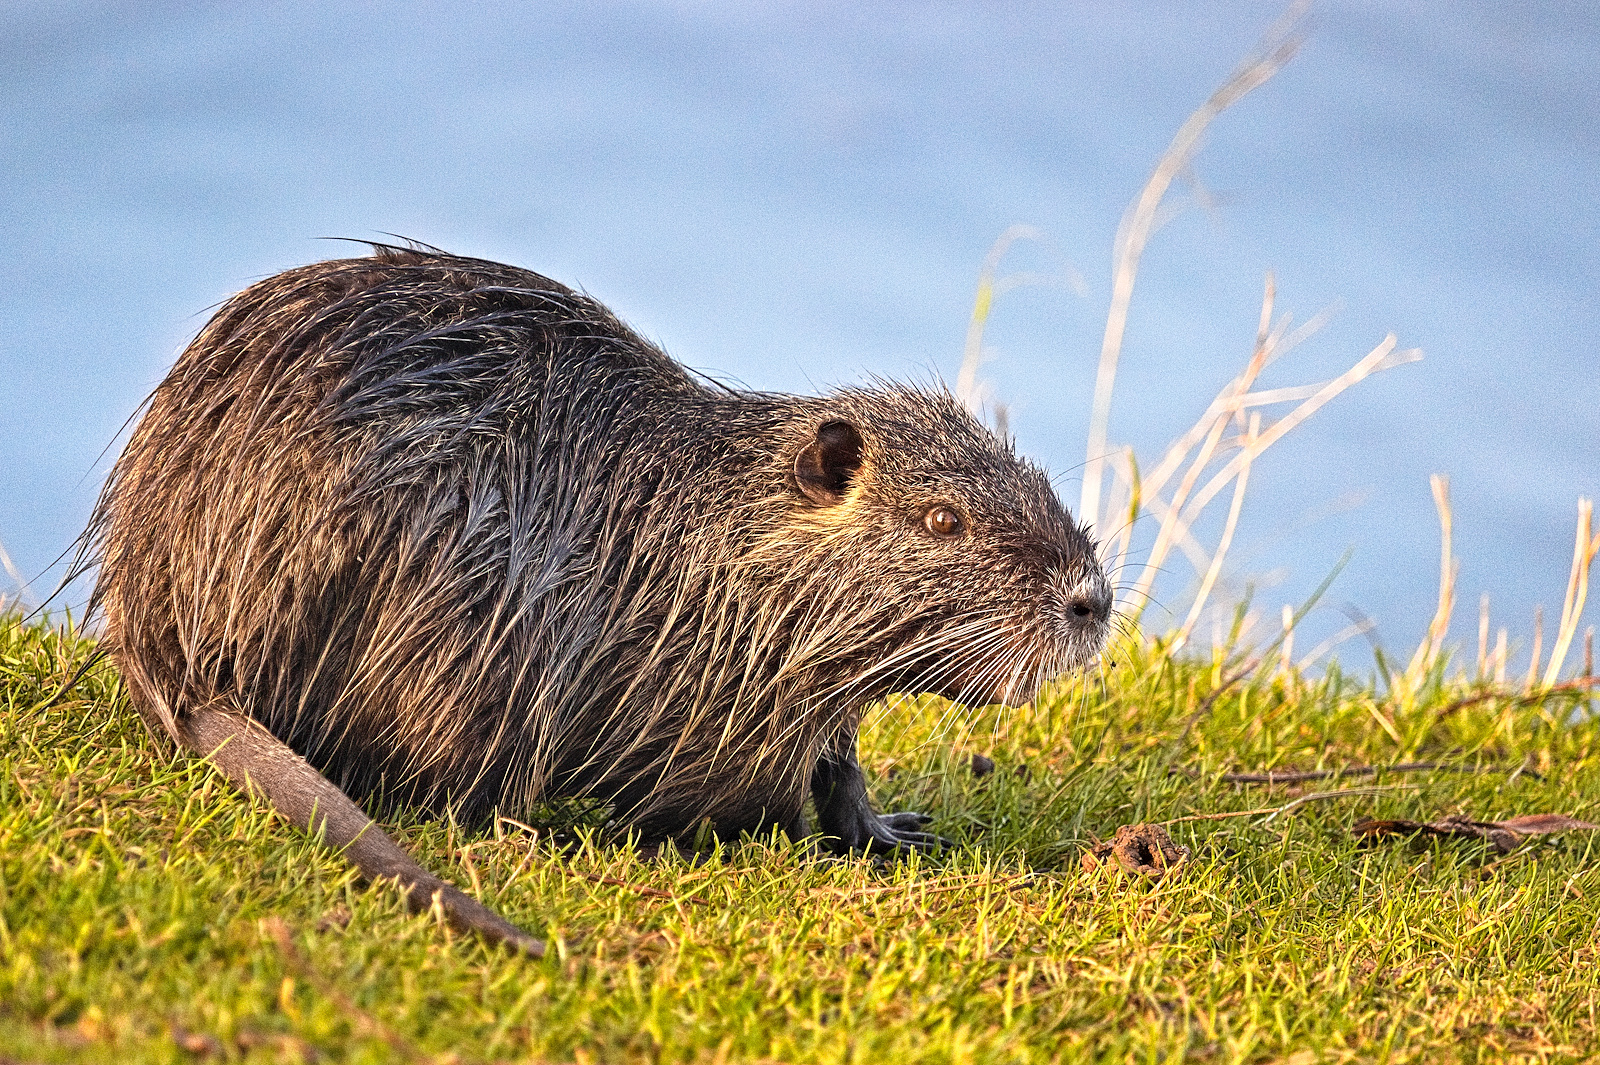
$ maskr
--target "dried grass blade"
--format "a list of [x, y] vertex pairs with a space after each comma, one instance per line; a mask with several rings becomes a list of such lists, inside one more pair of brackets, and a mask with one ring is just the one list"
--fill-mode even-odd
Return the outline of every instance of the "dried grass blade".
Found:
[[1449, 482], [1447, 477], [1435, 474], [1431, 476], [1430, 481], [1441, 527], [1441, 551], [1439, 591], [1436, 612], [1430, 623], [1426, 639], [1419, 645], [1404, 675], [1404, 688], [1407, 694], [1414, 694], [1423, 677], [1436, 661], [1448, 630], [1450, 616], [1453, 611], [1455, 580], [1459, 567], [1452, 554], [1452, 537], [1453, 517], [1449, 494]]
[[995, 276], [1001, 261], [1013, 243], [1022, 239], [1040, 239], [1040, 233], [1032, 227], [1024, 225], [1013, 225], [1004, 231], [991, 247], [982, 266], [965, 342], [963, 358], [958, 374], [955, 390], [957, 399], [975, 416], [980, 416], [983, 397], [978, 384], [977, 373], [982, 361], [982, 339], [985, 326], [996, 292]]
[[1240, 468], [1305, 420], [1340, 393], [1374, 373], [1422, 358], [1419, 348], [1395, 352], [1396, 337], [1392, 334], [1343, 374], [1327, 383], [1318, 393], [1268, 428], [1252, 445], [1249, 452], [1237, 455], [1188, 503], [1183, 520], [1190, 525], [1200, 512], [1237, 474]]
[[1266, 82], [1295, 54], [1301, 42], [1296, 30], [1308, 4], [1296, 3], [1262, 40], [1255, 51], [1226, 80], [1181, 126], [1127, 215], [1119, 233], [1114, 261], [1113, 293], [1104, 334], [1092, 408], [1079, 521], [1100, 525], [1100, 506], [1111, 396], [1140, 256], [1156, 224], [1160, 206], [1173, 180], [1187, 168], [1206, 128], [1223, 111]]
[[[1186, 643], [1194, 625], [1198, 619], [1220, 572], [1221, 566], [1231, 542], [1239, 517], [1251, 467], [1247, 460], [1240, 468], [1228, 517], [1210, 566], [1192, 605], [1188, 616], [1174, 643], [1174, 649], [1180, 648]], [[1260, 413], [1253, 413], [1250, 420], [1249, 433], [1250, 446], [1245, 449], [1245, 455], [1252, 455], [1260, 424]]]
[[1574, 557], [1556, 643], [1552, 649], [1550, 661], [1544, 677], [1543, 686], [1549, 689], [1559, 678], [1560, 670], [1576, 632], [1586, 600], [1589, 570], [1600, 546], [1600, 537], [1591, 538], [1593, 504], [1590, 499], [1580, 498]]

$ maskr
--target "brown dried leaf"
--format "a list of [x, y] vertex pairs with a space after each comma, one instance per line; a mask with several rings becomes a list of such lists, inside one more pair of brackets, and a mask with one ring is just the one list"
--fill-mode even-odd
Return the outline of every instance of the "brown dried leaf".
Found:
[[1521, 816], [1497, 822], [1498, 826], [1521, 835], [1537, 835], [1572, 830], [1598, 830], [1600, 826], [1559, 814], [1534, 814]]
[[1369, 839], [1381, 836], [1428, 834], [1440, 836], [1485, 839], [1501, 853], [1508, 853], [1521, 843], [1525, 837], [1574, 830], [1597, 830], [1600, 826], [1559, 814], [1524, 815], [1501, 821], [1479, 821], [1460, 815], [1451, 815], [1433, 822], [1420, 822], [1401, 819], [1393, 820], [1364, 820], [1352, 826], [1352, 833]]
[[174, 1021], [169, 1026], [169, 1033], [175, 1045], [181, 1049], [193, 1055], [208, 1057], [221, 1056], [224, 1052], [221, 1042], [214, 1036], [204, 1033], [189, 1031]]

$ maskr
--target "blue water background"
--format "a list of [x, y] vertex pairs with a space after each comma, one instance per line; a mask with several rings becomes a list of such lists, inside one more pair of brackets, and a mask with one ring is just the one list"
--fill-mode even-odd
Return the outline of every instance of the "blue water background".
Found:
[[[219, 300], [276, 270], [349, 250], [318, 238], [402, 236], [525, 265], [588, 289], [685, 362], [761, 388], [804, 391], [878, 375], [955, 379], [979, 265], [994, 238], [1015, 222], [1036, 226], [1049, 241], [1017, 248], [1006, 269], [1081, 276], [1081, 283], [1015, 289], [994, 307], [985, 371], [1023, 449], [1059, 472], [1065, 500], [1076, 506], [1095, 366], [1109, 293], [1111, 246], [1122, 212], [1177, 128], [1281, 10], [1276, 3], [833, 4], [797, 4], [3, 4], [0, 18], [0, 541], [40, 594], [85, 519], [127, 419]], [[1591, 3], [1324, 4], [1313, 11], [1304, 52], [1272, 83], [1219, 120], [1140, 272], [1110, 430], [1151, 462], [1249, 355], [1266, 270], [1297, 321], [1337, 305], [1333, 324], [1266, 374], [1265, 385], [1298, 384], [1336, 375], [1392, 330], [1427, 358], [1356, 386], [1266, 455], [1254, 471], [1225, 595], [1253, 580], [1265, 625], [1312, 589], [1348, 547], [1354, 554], [1299, 646], [1346, 625], [1348, 604], [1375, 620], [1383, 643], [1405, 652], [1423, 635], [1436, 598], [1439, 538], [1427, 477], [1451, 476], [1461, 583], [1453, 635], [1471, 649], [1479, 593], [1525, 643], [1536, 603], [1559, 613], [1578, 497], [1600, 491], [1600, 301], [1600, 17]], [[1176, 555], [1159, 590], [1162, 605], [1183, 608], [1193, 576]], [[1359, 640], [1342, 657], [1366, 668]]]

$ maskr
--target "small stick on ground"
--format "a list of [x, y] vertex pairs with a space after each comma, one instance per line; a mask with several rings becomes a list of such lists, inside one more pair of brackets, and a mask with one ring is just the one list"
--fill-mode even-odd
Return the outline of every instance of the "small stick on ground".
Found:
[[1504, 699], [1509, 706], [1524, 706], [1534, 704], [1552, 696], [1588, 692], [1600, 686], [1600, 676], [1583, 676], [1570, 681], [1543, 688], [1527, 693], [1516, 693], [1497, 688], [1459, 699], [1448, 704], [1436, 712], [1438, 718], [1442, 719], [1458, 711], [1481, 703], [1498, 699]]
[[[1278, 770], [1259, 772], [1241, 772], [1223, 773], [1216, 777], [1217, 782], [1272, 785], [1300, 783], [1345, 776], [1372, 776], [1380, 773], [1445, 772], [1472, 773], [1502, 773], [1526, 775], [1542, 780], [1542, 776], [1523, 766], [1507, 767], [1457, 765], [1427, 762], [1415, 762], [1384, 766], [1363, 765], [1314, 770]], [[1174, 768], [1171, 772], [1198, 778], [1203, 775], [1199, 770]]]
[[1188, 815], [1157, 823], [1164, 826], [1188, 822], [1217, 820], [1260, 815], [1267, 815], [1260, 824], [1265, 825], [1277, 817], [1302, 805], [1317, 801], [1324, 801], [1350, 796], [1359, 796], [1394, 790], [1415, 788], [1415, 785], [1396, 785], [1370, 786], [1308, 794], [1281, 806], [1207, 814]]
[[274, 915], [265, 919], [261, 925], [275, 943], [287, 966], [313, 986], [324, 996], [334, 1003], [360, 1028], [379, 1038], [406, 1060], [437, 1063], [440, 1059], [425, 1053], [412, 1042], [364, 1010], [312, 967], [293, 944], [288, 924]]
[[1276, 809], [1259, 823], [1264, 826], [1283, 814], [1287, 813], [1300, 806], [1313, 802], [1354, 796], [1375, 794], [1388, 791], [1414, 789], [1417, 785], [1400, 784], [1369, 786], [1309, 794], [1298, 798]]
[[1248, 810], [1223, 812], [1217, 813], [1188, 815], [1160, 822], [1163, 826], [1190, 822], [1219, 820], [1272, 813], [1277, 807], [1267, 807]]
[[1253, 672], [1260, 664], [1260, 657], [1248, 659], [1236, 672], [1225, 677], [1220, 684], [1204, 697], [1185, 722], [1179, 742], [1186, 741], [1194, 726], [1209, 713], [1217, 700], [1230, 689]]

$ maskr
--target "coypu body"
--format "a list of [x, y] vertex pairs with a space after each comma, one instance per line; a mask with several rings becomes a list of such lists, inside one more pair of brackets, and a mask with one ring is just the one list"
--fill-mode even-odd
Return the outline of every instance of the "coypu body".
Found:
[[438, 892], [457, 922], [531, 948], [538, 945], [412, 863], [355, 805], [416, 805], [473, 819], [563, 796], [593, 796], [646, 838], [678, 835], [708, 821], [724, 836], [775, 827], [806, 835], [805, 799], [815, 797], [820, 832], [839, 850], [931, 846], [920, 816], [873, 813], [854, 749], [861, 709], [893, 691], [931, 691], [969, 702], [1025, 702], [1046, 678], [1090, 662], [1106, 637], [1111, 594], [1092, 547], [1042, 475], [943, 392], [889, 385], [805, 398], [724, 388], [695, 377], [588, 297], [526, 270], [428, 251], [379, 247], [372, 257], [319, 263], [268, 278], [224, 304], [157, 389], [107, 484], [87, 539], [101, 567], [92, 607], [103, 612], [106, 642], [145, 721], [341, 847], [370, 875], [395, 876], [419, 905]]

